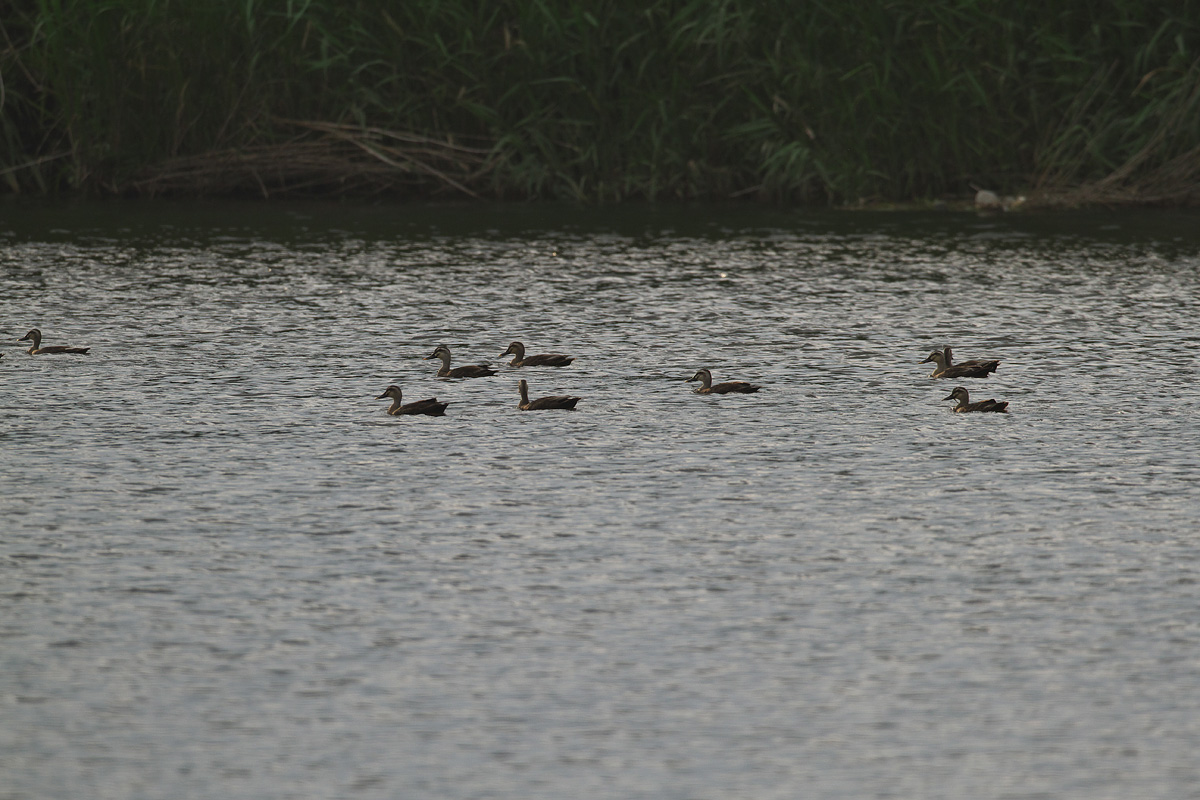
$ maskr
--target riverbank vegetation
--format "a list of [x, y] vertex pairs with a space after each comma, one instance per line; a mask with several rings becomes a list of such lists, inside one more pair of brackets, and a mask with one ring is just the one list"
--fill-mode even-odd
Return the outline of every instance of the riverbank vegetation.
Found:
[[401, 3], [378, 0], [26, 0], [8, 4], [0, 29], [0, 184], [6, 192], [124, 194], [334, 194], [590, 201], [756, 198], [780, 202], [838, 204], [969, 196], [972, 184], [1053, 203], [1200, 204], [1200, 0], [1024, 3], [983, 0], [865, 0], [855, 3], [766, 0], [407, 0]]

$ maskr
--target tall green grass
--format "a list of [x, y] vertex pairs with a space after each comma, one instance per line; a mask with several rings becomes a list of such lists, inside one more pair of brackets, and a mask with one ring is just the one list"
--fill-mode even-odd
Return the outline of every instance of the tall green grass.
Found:
[[[342, 135], [337, 159], [372, 159], [370, 128], [414, 134], [426, 142], [481, 147], [491, 155], [454, 176], [447, 152], [387, 150], [390, 164], [420, 165], [395, 186], [427, 193], [469, 187], [480, 196], [589, 200], [755, 197], [791, 202], [842, 203], [859, 199], [904, 200], [965, 193], [972, 183], [1003, 190], [1157, 186], [1200, 182], [1200, 0], [1024, 3], [983, 0], [690, 0], [405, 0], [93, 0], [25, 0], [0, 20], [0, 175], [11, 192], [133, 192], [183, 160], [247, 173], [229, 186], [276, 191], [290, 187], [289, 147], [332, 140], [296, 121], [333, 124], [364, 132], [359, 140]], [[340, 188], [333, 175], [303, 185], [322, 192]], [[389, 184], [373, 172], [374, 191]]]

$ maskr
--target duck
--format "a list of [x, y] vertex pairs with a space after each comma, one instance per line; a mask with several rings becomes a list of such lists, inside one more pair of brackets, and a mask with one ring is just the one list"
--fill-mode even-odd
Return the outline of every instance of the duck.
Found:
[[66, 353], [75, 354], [87, 354], [91, 347], [50, 346], [46, 347], [40, 347], [42, 335], [39, 329], [36, 328], [31, 330], [17, 341], [31, 341], [32, 345], [27, 352], [31, 355], [52, 354], [62, 354]]
[[930, 377], [937, 378], [954, 378], [959, 377], [986, 378], [991, 373], [996, 371], [1000, 362], [996, 360], [983, 361], [974, 360], [955, 365], [952, 361], [952, 350], [947, 346], [943, 351], [935, 350], [926, 358], [919, 363], [927, 363], [932, 362], [936, 364], [934, 371], [930, 373]]
[[415, 415], [444, 416], [448, 403], [438, 401], [436, 397], [404, 404], [402, 404], [402, 390], [397, 385], [389, 385], [377, 399], [392, 398], [392, 404], [386, 412], [390, 415]]
[[955, 388], [944, 400], [957, 400], [959, 404], [952, 409], [954, 413], [979, 412], [992, 412], [1007, 413], [1008, 401], [1003, 402], [992, 399], [971, 403], [968, 390], [961, 386]]
[[437, 377], [460, 378], [468, 378], [483, 377], [495, 375], [496, 371], [485, 365], [470, 365], [450, 369], [451, 355], [450, 350], [443, 345], [436, 348], [432, 354], [423, 360], [428, 360], [440, 358], [442, 362], [442, 366], [437, 373]]
[[583, 398], [572, 396], [547, 396], [530, 401], [528, 395], [528, 386], [526, 380], [522, 379], [519, 383], [520, 401], [517, 407], [522, 411], [545, 410], [554, 409], [575, 410], [576, 404]]
[[514, 367], [535, 366], [546, 366], [561, 367], [570, 365], [575, 357], [559, 354], [544, 354], [525, 356], [525, 347], [521, 341], [513, 341], [499, 357], [503, 357], [510, 354], [514, 356], [509, 365]]
[[688, 379], [687, 382], [699, 381], [703, 384], [694, 390], [694, 393], [702, 394], [753, 393], [758, 391], [762, 387], [743, 381], [734, 381], [724, 382], [714, 385], [712, 383], [712, 378], [710, 370], [703, 368], [696, 372], [694, 376]]

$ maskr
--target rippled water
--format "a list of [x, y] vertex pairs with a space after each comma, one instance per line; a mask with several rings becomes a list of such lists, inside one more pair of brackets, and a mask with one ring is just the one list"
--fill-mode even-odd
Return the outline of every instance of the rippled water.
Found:
[[[598, 211], [546, 208], [88, 205], [3, 209], [0, 218], [0, 399], [0, 798], [1132, 798], [1200, 797], [1200, 389], [1200, 217], [1183, 214], [975, 218], [968, 215], [830, 215], [713, 208]], [[947, 343], [963, 358], [1002, 359], [991, 380], [964, 380], [974, 397], [1009, 400], [1009, 415], [954, 415], [922, 357]], [[471, 381], [440, 381], [426, 355], [445, 342], [461, 364], [493, 361], [513, 341], [578, 357], [568, 369], [521, 369]], [[389, 418], [375, 397], [388, 385], [451, 402], [445, 418]], [[766, 387], [754, 396], [701, 397], [682, 381], [700, 367]], [[578, 412], [517, 412], [517, 377], [538, 394], [581, 394]], [[49, 343], [91, 346], [90, 355], [29, 358], [15, 340], [36, 325]]]

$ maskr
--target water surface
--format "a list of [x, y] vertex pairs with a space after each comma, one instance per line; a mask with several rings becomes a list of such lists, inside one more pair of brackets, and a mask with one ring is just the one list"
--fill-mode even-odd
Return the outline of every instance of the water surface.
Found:
[[[0, 798], [395, 798], [1200, 798], [1200, 430], [1196, 381], [1200, 336], [1200, 217], [1179, 213], [989, 217], [952, 214], [824, 214], [707, 207], [622, 209], [89, 204], [0, 209], [0, 453]], [[954, 415], [922, 357], [949, 343], [959, 358], [1000, 358], [990, 380], [962, 380], [974, 397], [1009, 400], [1009, 415]], [[513, 341], [578, 357], [570, 368], [503, 369], [493, 378], [443, 382], [425, 356], [444, 342], [460, 364], [492, 361]], [[375, 397], [394, 382], [411, 398], [450, 401], [445, 418], [389, 418]], [[682, 381], [699, 368], [765, 386], [752, 396], [701, 397]], [[578, 412], [517, 412], [518, 378], [535, 394], [580, 394]], [[36, 325], [49, 343], [91, 346], [88, 356], [28, 357], [15, 340]]]

